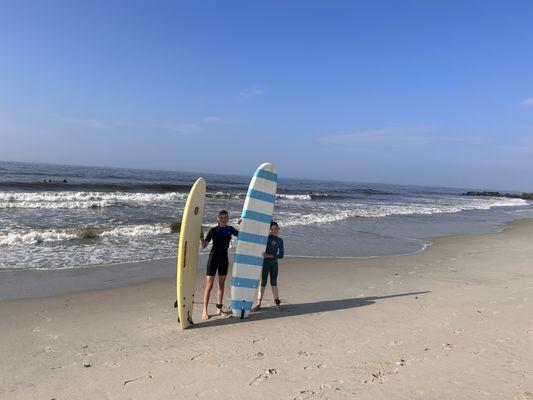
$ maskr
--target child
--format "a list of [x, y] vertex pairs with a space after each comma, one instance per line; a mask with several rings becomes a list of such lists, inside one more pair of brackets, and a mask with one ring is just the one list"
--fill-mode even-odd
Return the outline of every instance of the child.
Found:
[[222, 308], [222, 303], [224, 292], [224, 288], [228, 267], [228, 250], [232, 235], [237, 236], [238, 232], [234, 227], [228, 226], [229, 214], [225, 209], [218, 212], [218, 226], [211, 228], [204, 239], [202, 232], [201, 242], [202, 248], [205, 249], [210, 241], [214, 241], [211, 249], [207, 265], [205, 290], [204, 291], [204, 303], [202, 317], [203, 321], [209, 319], [207, 308], [216, 273], [218, 272], [218, 302], [216, 305], [218, 315], [224, 315]]
[[253, 311], [257, 311], [261, 308], [262, 300], [267, 282], [268, 275], [270, 274], [270, 282], [277, 311], [281, 311], [281, 301], [280, 303], [277, 284], [278, 268], [278, 259], [282, 259], [284, 256], [284, 247], [283, 240], [278, 236], [279, 230], [278, 224], [273, 220], [270, 225], [270, 234], [268, 238], [266, 251], [263, 254], [264, 259], [263, 263], [261, 284], [258, 295], [258, 303], [256, 307], [254, 307]]

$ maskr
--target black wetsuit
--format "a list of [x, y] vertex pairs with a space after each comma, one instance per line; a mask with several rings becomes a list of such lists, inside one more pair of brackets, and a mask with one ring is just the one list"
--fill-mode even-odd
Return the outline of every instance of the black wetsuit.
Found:
[[232, 236], [238, 236], [238, 231], [231, 226], [222, 227], [217, 226], [210, 229], [205, 238], [206, 242], [214, 241], [211, 249], [207, 265], [206, 275], [211, 276], [215, 276], [217, 272], [219, 276], [223, 276], [227, 275], [229, 262], [228, 261], [228, 249]]

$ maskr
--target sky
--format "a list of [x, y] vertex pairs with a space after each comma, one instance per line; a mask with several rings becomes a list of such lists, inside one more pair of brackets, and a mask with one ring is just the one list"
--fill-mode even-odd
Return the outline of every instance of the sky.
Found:
[[30, 1], [0, 1], [0, 160], [245, 174], [266, 160], [275, 163], [281, 176], [368, 182], [533, 191], [533, 2], [527, 1], [188, 1]]

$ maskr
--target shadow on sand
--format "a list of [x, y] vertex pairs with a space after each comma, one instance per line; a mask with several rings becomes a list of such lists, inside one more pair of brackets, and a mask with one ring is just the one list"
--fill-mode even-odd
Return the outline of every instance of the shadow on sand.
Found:
[[262, 320], [295, 316], [309, 314], [315, 314], [324, 312], [340, 310], [364, 306], [374, 304], [376, 301], [391, 298], [409, 296], [413, 296], [430, 293], [430, 291], [423, 291], [417, 292], [404, 293], [382, 296], [376, 296], [322, 301], [306, 303], [284, 305], [284, 309], [280, 312], [277, 311], [272, 307], [262, 309], [256, 312], [251, 313], [249, 317], [245, 319], [238, 319], [231, 317], [213, 317], [207, 321], [197, 321], [191, 328], [195, 329], [240, 323], [244, 323]]

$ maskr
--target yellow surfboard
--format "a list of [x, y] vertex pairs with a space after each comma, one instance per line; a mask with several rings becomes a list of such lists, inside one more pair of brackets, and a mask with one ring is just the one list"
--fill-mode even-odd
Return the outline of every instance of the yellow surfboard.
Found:
[[196, 281], [199, 246], [204, 210], [206, 188], [206, 184], [204, 178], [198, 178], [191, 189], [185, 205], [180, 232], [177, 263], [177, 295], [178, 321], [182, 329], [189, 327], [193, 322], [192, 316], [193, 312], [194, 294]]

